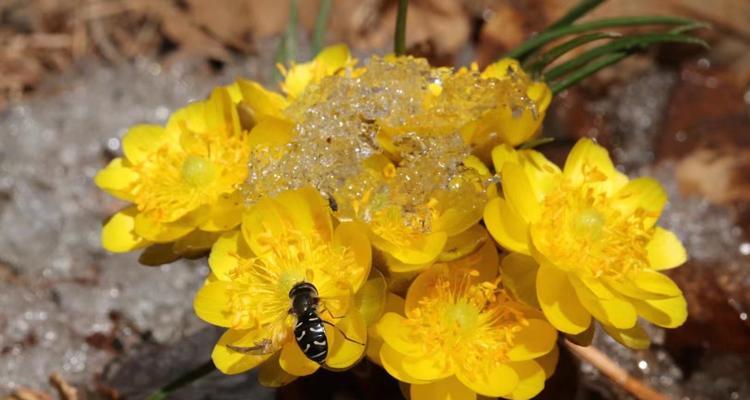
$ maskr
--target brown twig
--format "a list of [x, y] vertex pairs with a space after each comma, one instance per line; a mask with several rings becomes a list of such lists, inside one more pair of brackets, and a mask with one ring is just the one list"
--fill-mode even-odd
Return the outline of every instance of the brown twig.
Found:
[[55, 388], [58, 392], [61, 400], [77, 400], [78, 396], [77, 389], [72, 386], [65, 381], [58, 373], [54, 373], [49, 378], [50, 382]]
[[669, 397], [655, 390], [647, 384], [631, 375], [614, 361], [597, 349], [591, 346], [587, 347], [578, 346], [566, 340], [565, 344], [570, 351], [582, 360], [587, 362], [593, 366], [612, 381], [640, 400], [669, 400]]

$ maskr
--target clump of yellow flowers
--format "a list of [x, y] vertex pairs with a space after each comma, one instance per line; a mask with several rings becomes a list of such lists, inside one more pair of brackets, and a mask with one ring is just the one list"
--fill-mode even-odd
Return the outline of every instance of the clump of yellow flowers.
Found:
[[540, 392], [556, 367], [558, 336], [591, 332], [595, 322], [617, 341], [634, 349], [650, 344], [640, 320], [671, 329], [686, 321], [686, 303], [680, 289], [662, 272], [686, 262], [686, 251], [674, 234], [656, 225], [667, 199], [661, 185], [651, 178], [630, 179], [615, 169], [605, 148], [585, 138], [573, 147], [562, 170], [537, 151], [518, 147], [537, 136], [552, 94], [546, 84], [531, 79], [514, 59], [504, 59], [480, 71], [476, 66], [458, 69], [434, 68], [420, 58], [387, 56], [360, 65], [343, 45], [326, 48], [313, 61], [288, 68], [280, 94], [251, 81], [240, 80], [174, 113], [165, 126], [138, 125], [123, 136], [123, 153], [95, 176], [97, 186], [130, 204], [103, 225], [103, 247], [114, 252], [168, 253], [164, 260], [207, 254], [211, 272], [193, 302], [197, 315], [207, 322], [227, 329], [212, 351], [213, 363], [227, 375], [259, 367], [260, 382], [277, 387], [322, 368], [345, 370], [366, 357], [407, 385], [412, 399], [472, 399], [482, 396], [527, 400]]

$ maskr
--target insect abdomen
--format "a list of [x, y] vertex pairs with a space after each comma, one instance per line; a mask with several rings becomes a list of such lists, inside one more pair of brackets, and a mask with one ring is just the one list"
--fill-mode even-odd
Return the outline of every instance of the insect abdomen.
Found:
[[323, 363], [327, 356], [328, 346], [325, 329], [322, 321], [314, 310], [309, 310], [298, 317], [294, 331], [295, 339], [300, 348], [307, 358], [318, 363]]

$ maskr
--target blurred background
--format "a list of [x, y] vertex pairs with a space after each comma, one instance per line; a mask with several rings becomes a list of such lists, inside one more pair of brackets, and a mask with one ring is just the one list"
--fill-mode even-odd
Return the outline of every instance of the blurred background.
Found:
[[[101, 221], [122, 206], [96, 189], [90, 181], [97, 170], [120, 152], [120, 137], [132, 123], [163, 123], [174, 108], [206, 95], [211, 87], [244, 76], [273, 86], [274, 54], [289, 17], [289, 0], [0, 0], [0, 399], [136, 399], [208, 358], [217, 332], [199, 321], [192, 313], [192, 296], [209, 270], [204, 260], [182, 261], [156, 268], [138, 266], [137, 254], [115, 255], [105, 253], [98, 244]], [[668, 44], [630, 58], [554, 98], [543, 132], [557, 140], [541, 149], [560, 162], [576, 138], [590, 135], [609, 147], [620, 168], [630, 174], [655, 176], [665, 184], [671, 199], [661, 223], [679, 234], [692, 257], [685, 266], [669, 272], [687, 294], [690, 318], [683, 327], [667, 332], [653, 328], [654, 345], [647, 351], [630, 351], [602, 336], [593, 345], [637, 381], [653, 387], [667, 399], [750, 399], [750, 98], [750, 2], [746, 0], [610, 0], [586, 18], [633, 15], [680, 15], [709, 22], [714, 27], [699, 34], [711, 44], [711, 50]], [[408, 53], [426, 57], [435, 65], [488, 64], [574, 6], [575, 0], [411, 0], [407, 28]], [[256, 387], [253, 374], [225, 378], [216, 373], [174, 395], [176, 399], [379, 399], [400, 397], [400, 388], [377, 367], [364, 363], [345, 374], [319, 373], [276, 391]], [[347, 43], [359, 58], [390, 52], [397, 2], [391, 0], [334, 0], [325, 43]], [[539, 398], [588, 400], [633, 398], [620, 385], [604, 377], [598, 368], [564, 351], [557, 372]], [[305, 61], [319, 0], [300, 0], [299, 61]]]

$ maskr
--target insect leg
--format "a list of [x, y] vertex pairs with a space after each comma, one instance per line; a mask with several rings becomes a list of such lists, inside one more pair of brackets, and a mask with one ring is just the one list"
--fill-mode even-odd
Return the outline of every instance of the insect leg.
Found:
[[362, 343], [358, 341], [352, 339], [347, 336], [342, 330], [332, 323], [328, 321], [324, 320], [322, 320], [323, 323], [331, 326], [335, 329], [339, 331], [345, 339], [349, 341], [360, 345], [365, 346], [365, 343]]

